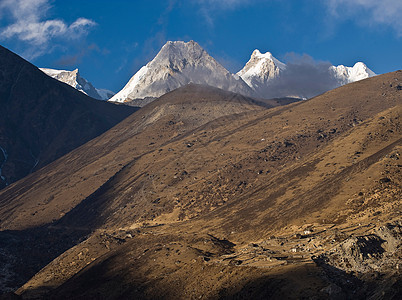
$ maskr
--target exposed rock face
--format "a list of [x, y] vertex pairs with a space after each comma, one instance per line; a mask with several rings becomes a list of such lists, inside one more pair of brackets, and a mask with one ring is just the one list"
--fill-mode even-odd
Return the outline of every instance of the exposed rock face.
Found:
[[199, 44], [193, 41], [187, 42], [178, 41], [174, 42], [167, 42], [153, 60], [139, 70], [130, 80], [123, 89], [110, 99], [110, 101], [119, 102], [127, 102], [134, 99], [140, 99], [148, 97], [158, 97], [166, 93], [189, 83], [204, 84], [245, 95], [253, 95], [253, 91], [240, 77], [233, 75], [208, 54]]
[[93, 98], [100, 100], [107, 100], [111, 98], [114, 94], [113, 92], [108, 90], [102, 89], [97, 89], [88, 81], [84, 78], [80, 76], [78, 69], [71, 71], [50, 69], [48, 68], [40, 68], [41, 72], [42, 71], [53, 78], [54, 78], [69, 85], [87, 95]]
[[402, 229], [401, 222], [396, 221], [374, 229], [372, 233], [362, 236], [351, 237], [347, 239], [329, 253], [324, 256], [330, 265], [342, 270], [349, 272], [353, 272], [366, 273], [375, 271], [379, 272], [396, 271], [400, 267], [401, 251], [399, 248], [402, 243]]

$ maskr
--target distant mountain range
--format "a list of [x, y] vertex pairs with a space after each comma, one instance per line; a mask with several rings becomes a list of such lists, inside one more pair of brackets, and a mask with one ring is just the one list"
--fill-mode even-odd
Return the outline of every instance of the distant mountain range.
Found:
[[115, 93], [111, 91], [104, 89], [98, 89], [93, 86], [89, 81], [84, 78], [80, 76], [78, 69], [72, 71], [51, 69], [47, 68], [40, 68], [41, 72], [42, 71], [51, 77], [56, 79], [69, 85], [91, 97], [100, 100], [107, 100], [111, 98]]
[[[227, 70], [212, 57], [196, 42], [169, 41], [162, 48], [155, 58], [137, 72], [122, 89], [108, 101], [126, 103], [134, 101], [136, 105], [143, 106], [151, 100], [177, 88], [185, 85], [191, 82], [199, 84], [205, 84], [241, 94], [247, 96], [256, 97], [265, 99], [272, 98], [271, 89], [281, 89], [275, 93], [280, 97], [305, 97], [304, 93], [296, 91], [289, 92], [276, 84], [279, 80], [283, 81], [289, 74], [288, 66], [277, 59], [269, 52], [263, 54], [258, 50], [253, 51], [250, 59], [242, 70], [236, 74], [232, 74]], [[323, 92], [332, 88], [376, 75], [363, 62], [358, 62], [352, 67], [341, 66], [327, 66], [324, 74], [330, 82], [318, 92]], [[147, 99], [143, 103], [137, 99]]]
[[368, 68], [364, 63], [360, 62], [356, 63], [353, 67], [348, 67], [343, 65], [333, 66], [328, 63], [297, 62], [287, 65], [277, 59], [269, 52], [263, 54], [257, 49], [253, 51], [250, 59], [242, 70], [237, 73], [254, 91], [260, 98], [289, 97], [310, 98], [331, 89], [376, 75], [373, 71]]
[[[274, 57], [270, 52], [262, 53], [257, 49], [253, 51], [250, 59], [243, 68], [235, 74], [231, 73], [212, 57], [196, 42], [168, 41], [161, 49], [154, 59], [140, 69], [117, 94], [108, 90], [95, 88], [89, 81], [79, 75], [78, 69], [71, 71], [40, 68], [46, 74], [67, 84], [95, 99], [106, 100], [113, 102], [129, 104], [133, 106], [143, 106], [166, 93], [190, 83], [208, 85], [241, 94], [245, 96], [266, 99], [286, 97], [308, 98], [336, 87], [377, 75], [372, 71], [362, 62], [357, 62], [352, 68], [343, 65], [333, 66], [329, 64], [316, 76], [325, 83], [317, 82], [315, 77], [309, 78], [307, 70], [303, 75], [303, 70], [299, 70], [299, 77], [295, 79], [292, 68]], [[293, 85], [294, 80], [305, 86], [299, 78], [304, 76], [304, 81], [308, 81], [310, 85], [315, 87], [306, 92], [306, 88], [299, 88]]]
[[238, 76], [232, 74], [207, 53], [198, 43], [191, 41], [187, 43], [179, 41], [174, 42], [167, 42], [153, 60], [139, 70], [129, 81], [122, 90], [112, 97], [109, 101], [116, 102], [126, 102], [134, 99], [152, 97], [159, 97], [166, 93], [189, 83], [204, 84], [249, 96], [253, 95], [253, 90]]

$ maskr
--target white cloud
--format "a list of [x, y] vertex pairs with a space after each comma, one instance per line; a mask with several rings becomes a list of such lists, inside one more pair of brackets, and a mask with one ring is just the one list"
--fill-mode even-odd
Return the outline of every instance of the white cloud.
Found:
[[254, 2], [253, 0], [194, 0], [197, 2], [202, 5], [204, 5], [210, 7], [220, 8], [227, 9], [235, 8], [242, 5], [247, 4]]
[[402, 10], [402, 0], [323, 0], [326, 1], [332, 14], [340, 18], [349, 18], [363, 15], [366, 17], [357, 19], [355, 20], [363, 25], [384, 25], [392, 27], [396, 32], [398, 36], [402, 36], [402, 18], [401, 14]]
[[209, 26], [214, 27], [214, 21], [217, 12], [220, 12], [229, 10], [233, 10], [246, 5], [252, 4], [261, 0], [191, 0], [200, 7], [199, 13], [204, 17], [205, 21]]
[[33, 46], [38, 47], [35, 52], [36, 56], [46, 52], [46, 49], [50, 49], [49, 43], [55, 38], [74, 39], [80, 38], [88, 33], [91, 27], [97, 24], [93, 21], [85, 18], [80, 18], [69, 25], [63, 20], [59, 19], [50, 19], [46, 18], [49, 10], [51, 7], [49, 0], [1, 0], [0, 5], [0, 19], [7, 17], [8, 25], [0, 29], [0, 38], [5, 39], [10, 39], [15, 38], [21, 41], [26, 42]]

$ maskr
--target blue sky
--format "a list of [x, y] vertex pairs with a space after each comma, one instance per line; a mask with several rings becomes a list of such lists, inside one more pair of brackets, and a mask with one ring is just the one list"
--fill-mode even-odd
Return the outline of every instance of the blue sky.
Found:
[[253, 50], [257, 48], [262, 52], [270, 51], [276, 57], [285, 62], [307, 54], [317, 61], [328, 61], [335, 65], [342, 64], [351, 66], [358, 61], [364, 61], [376, 74], [402, 69], [402, 0], [168, 0], [163, 1], [153, 0], [86, 0], [0, 0], [0, 44], [22, 56], [37, 66], [71, 70], [78, 67], [81, 74], [98, 88], [105, 88], [118, 92], [138, 69], [152, 59], [167, 40], [195, 40], [230, 71], [236, 72], [244, 66]]

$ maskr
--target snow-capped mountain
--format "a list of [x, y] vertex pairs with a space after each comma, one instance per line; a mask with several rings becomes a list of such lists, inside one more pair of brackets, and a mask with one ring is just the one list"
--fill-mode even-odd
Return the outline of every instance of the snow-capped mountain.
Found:
[[188, 42], [176, 41], [168, 41], [162, 48], [153, 60], [139, 70], [129, 81], [122, 90], [112, 97], [109, 101], [120, 102], [127, 102], [134, 99], [141, 99], [149, 97], [158, 97], [166, 93], [189, 83], [203, 84], [246, 95], [253, 95], [253, 91], [239, 76], [232, 74], [207, 53], [199, 44], [193, 41]]
[[221, 65], [213, 58], [196, 42], [169, 41], [162, 48], [155, 58], [137, 72], [128, 82], [121, 91], [112, 97], [109, 101], [124, 103], [130, 102], [130, 105], [143, 106], [166, 93], [189, 83], [209, 85], [244, 95], [270, 99], [276, 97], [290, 97], [309, 98], [339, 86], [376, 75], [364, 63], [358, 62], [353, 67], [335, 66], [325, 63], [315, 65], [307, 63], [299, 65], [295, 63], [287, 65], [274, 57], [270, 52], [262, 53], [256, 48], [243, 69], [236, 74], [232, 74]]
[[69, 85], [82, 92], [93, 98], [100, 100], [107, 100], [111, 98], [114, 94], [113, 92], [108, 90], [102, 89], [97, 89], [88, 81], [84, 78], [80, 76], [78, 69], [72, 71], [60, 70], [45, 68], [40, 68], [41, 71], [54, 78]]
[[277, 77], [286, 69], [286, 65], [277, 59], [269, 52], [263, 54], [257, 49], [253, 51], [250, 60], [246, 64], [244, 68], [237, 73], [251, 88], [259, 94], [263, 94], [264, 90], [268, 88], [267, 85], [269, 81]]
[[[280, 97], [306, 97], [304, 89], [299, 89], [293, 82], [296, 77], [301, 83], [300, 76], [306, 81], [304, 74], [299, 74], [303, 68], [295, 64], [292, 69], [277, 59], [269, 52], [263, 54], [257, 49], [253, 51], [250, 59], [242, 70], [237, 73], [261, 98]], [[316, 84], [318, 89], [313, 89], [312, 94], [316, 94], [346, 84], [377, 75], [363, 63], [359, 62], [352, 67], [347, 67], [342, 65], [325, 67], [326, 69], [315, 68], [316, 72], [320, 71], [321, 82]], [[311, 80], [316, 80], [317, 78], [311, 77]], [[322, 85], [320, 90], [320, 84]]]
[[368, 78], [376, 75], [373, 71], [368, 68], [363, 62], [358, 62], [352, 67], [348, 67], [343, 65], [333, 66], [330, 67], [330, 71], [334, 77], [338, 80], [339, 84], [342, 85], [353, 82]]

